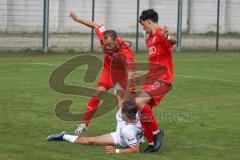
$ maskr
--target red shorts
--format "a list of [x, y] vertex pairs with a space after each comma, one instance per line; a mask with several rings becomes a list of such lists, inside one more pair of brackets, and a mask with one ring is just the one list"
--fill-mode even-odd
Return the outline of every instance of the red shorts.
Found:
[[161, 101], [166, 94], [167, 93], [171, 90], [172, 86], [171, 84], [158, 80], [152, 83], [146, 83], [143, 85], [142, 86], [142, 92], [147, 92], [148, 94], [151, 98], [149, 103], [147, 104], [149, 104], [151, 108], [153, 108], [160, 104]]
[[127, 79], [127, 77], [123, 74], [116, 74], [116, 72], [114, 72], [114, 74], [110, 72], [110, 69], [103, 68], [103, 69], [99, 78], [98, 82], [98, 86], [102, 86], [103, 87], [107, 90], [111, 89], [117, 81], [118, 82], [119, 82], [122, 88], [125, 89], [126, 89]]

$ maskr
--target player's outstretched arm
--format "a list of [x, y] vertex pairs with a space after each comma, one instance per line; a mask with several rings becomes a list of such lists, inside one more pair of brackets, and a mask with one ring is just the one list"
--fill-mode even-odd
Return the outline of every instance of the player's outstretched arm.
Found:
[[105, 148], [105, 152], [108, 153], [139, 153], [139, 144], [131, 146], [129, 148], [123, 149], [117, 149], [113, 146], [106, 146]]
[[80, 23], [91, 28], [95, 29], [98, 25], [96, 23], [89, 20], [83, 19], [78, 16], [77, 16], [76, 12], [71, 11], [69, 14], [69, 18], [70, 17], [75, 21]]

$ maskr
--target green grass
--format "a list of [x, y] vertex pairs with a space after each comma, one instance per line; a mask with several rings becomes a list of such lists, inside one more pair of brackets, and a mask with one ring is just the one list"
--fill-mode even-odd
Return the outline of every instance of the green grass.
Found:
[[[50, 143], [46, 141], [47, 135], [65, 130], [72, 134], [76, 126], [77, 122], [65, 122], [58, 119], [54, 113], [54, 107], [60, 101], [66, 99], [75, 100], [71, 109], [75, 113], [85, 108], [88, 98], [78, 96], [61, 94], [56, 92], [49, 87], [48, 80], [49, 76], [58, 66], [76, 55], [59, 54], [43, 55], [6, 55], [0, 56], [0, 160], [23, 160], [28, 159], [35, 160], [41, 160], [90, 159], [147, 159], [176, 160], [231, 159], [239, 160], [240, 156], [239, 150], [240, 146], [240, 98], [240, 54], [233, 52], [207, 53], [197, 53], [187, 52], [189, 53], [174, 54], [175, 76], [174, 90], [166, 96], [163, 102], [154, 111], [158, 118], [160, 126], [164, 129], [165, 133], [164, 143], [160, 152], [151, 154], [111, 155], [104, 153], [103, 147], [77, 145], [65, 142], [56, 142]], [[114, 111], [93, 120], [86, 135], [97, 135], [110, 132], [115, 129]], [[95, 88], [95, 83], [86, 84], [82, 80], [84, 72], [84, 68], [80, 68], [75, 71], [67, 78], [66, 83], [77, 85], [86, 85]], [[135, 57], [137, 62], [147, 61], [147, 54], [139, 54]]]

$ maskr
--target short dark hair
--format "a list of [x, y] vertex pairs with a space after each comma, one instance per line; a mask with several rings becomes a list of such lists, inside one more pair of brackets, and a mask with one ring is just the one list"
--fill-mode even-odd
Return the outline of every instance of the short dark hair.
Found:
[[123, 114], [130, 120], [136, 120], [136, 118], [137, 108], [135, 103], [130, 101], [125, 101], [123, 102], [122, 111], [121, 109], [122, 114]]
[[106, 38], [111, 37], [114, 42], [117, 38], [117, 34], [115, 30], [106, 30], [105, 32], [104, 30], [103, 37], [104, 39], [108, 39]]
[[144, 21], [148, 19], [152, 20], [154, 23], [158, 23], [158, 14], [155, 10], [151, 9], [147, 9], [147, 10], [142, 11], [139, 21], [142, 22], [140, 21]]

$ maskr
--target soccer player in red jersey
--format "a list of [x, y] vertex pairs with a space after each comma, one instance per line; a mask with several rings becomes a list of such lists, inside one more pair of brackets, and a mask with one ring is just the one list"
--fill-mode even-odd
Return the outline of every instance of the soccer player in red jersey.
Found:
[[[84, 122], [80, 124], [78, 128], [75, 131], [76, 134], [79, 135], [84, 131], [85, 131], [89, 124], [92, 117], [96, 111], [103, 95], [107, 91], [115, 85], [115, 83], [118, 83], [118, 88], [115, 90], [119, 90], [121, 88], [126, 89], [128, 72], [132, 71], [134, 64], [134, 56], [132, 51], [129, 47], [123, 40], [119, 38], [114, 30], [105, 30], [104, 25], [99, 25], [94, 22], [78, 17], [75, 12], [70, 12], [69, 16], [75, 21], [91, 28], [94, 29], [98, 37], [100, 43], [105, 55], [104, 58], [104, 64], [98, 83], [96, 91], [89, 101], [86, 108]], [[118, 96], [119, 101], [122, 97]]]
[[176, 39], [169, 31], [166, 27], [162, 27], [158, 25], [158, 14], [154, 9], [149, 9], [143, 11], [140, 17], [139, 21], [143, 28], [146, 34], [144, 37], [146, 37], [146, 43], [148, 48], [149, 56], [149, 63], [147, 76], [145, 82], [142, 86], [142, 91], [138, 97], [136, 97], [136, 102], [139, 109], [141, 113], [141, 123], [144, 130], [144, 134], [148, 141], [149, 146], [143, 151], [147, 153], [151, 152], [155, 152], [159, 150], [161, 146], [163, 138], [163, 131], [159, 129], [156, 119], [152, 111], [153, 108], [158, 105], [166, 93], [171, 89], [173, 81], [173, 74], [172, 51], [172, 46], [176, 43]]

